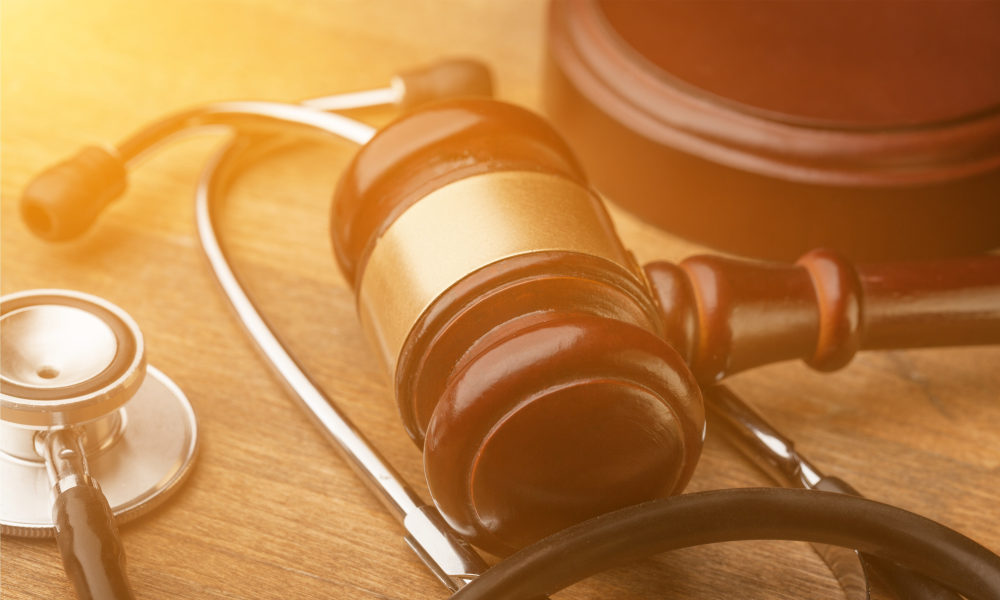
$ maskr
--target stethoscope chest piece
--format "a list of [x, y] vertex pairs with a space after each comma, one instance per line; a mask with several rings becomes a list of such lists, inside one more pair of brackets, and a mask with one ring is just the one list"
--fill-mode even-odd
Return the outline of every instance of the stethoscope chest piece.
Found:
[[87, 475], [98, 482], [119, 524], [149, 511], [175, 491], [191, 469], [196, 450], [197, 428], [193, 409], [181, 390], [160, 371], [146, 364], [142, 335], [134, 321], [123, 310], [95, 296], [64, 290], [33, 290], [0, 297], [0, 417], [0, 522], [0, 530], [7, 535], [46, 537], [55, 534], [51, 497], [62, 468], [79, 449]]

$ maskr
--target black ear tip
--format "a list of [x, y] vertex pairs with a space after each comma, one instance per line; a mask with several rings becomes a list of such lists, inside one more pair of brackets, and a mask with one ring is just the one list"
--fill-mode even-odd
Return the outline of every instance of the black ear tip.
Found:
[[24, 197], [21, 202], [21, 214], [23, 220], [33, 234], [42, 239], [52, 239], [52, 235], [55, 230], [55, 224], [53, 218], [45, 208], [43, 204], [30, 197]]
[[55, 165], [39, 174], [25, 189], [20, 205], [22, 218], [34, 235], [50, 241], [59, 241], [71, 239], [84, 233], [93, 223], [104, 208], [124, 191], [126, 183], [126, 170], [120, 159], [103, 148], [87, 147], [71, 158]]
[[397, 79], [402, 85], [404, 94], [400, 104], [402, 108], [410, 108], [424, 103], [449, 98], [474, 96], [493, 97], [493, 82], [492, 75], [488, 67], [480, 61], [466, 58], [450, 58], [397, 75]]

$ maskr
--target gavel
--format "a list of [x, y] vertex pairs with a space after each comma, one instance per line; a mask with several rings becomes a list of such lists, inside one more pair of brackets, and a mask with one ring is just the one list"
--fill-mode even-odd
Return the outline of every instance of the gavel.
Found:
[[422, 449], [429, 492], [448, 523], [474, 544], [501, 555], [595, 514], [682, 491], [692, 474], [704, 440], [705, 415], [699, 386], [755, 366], [799, 357], [820, 371], [844, 367], [858, 350], [1000, 342], [1000, 256], [857, 266], [833, 250], [812, 250], [791, 266], [706, 255], [689, 258], [677, 265], [656, 261], [641, 268], [619, 240], [599, 194], [591, 187], [568, 146], [545, 121], [526, 110], [497, 101], [464, 99], [439, 102], [411, 112], [379, 131], [358, 153], [343, 175], [334, 197], [331, 230], [336, 259], [355, 292], [361, 324], [391, 375], [405, 430]]

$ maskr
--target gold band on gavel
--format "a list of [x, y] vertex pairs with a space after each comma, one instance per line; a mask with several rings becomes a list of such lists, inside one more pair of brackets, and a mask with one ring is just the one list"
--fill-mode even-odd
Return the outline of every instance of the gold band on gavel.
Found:
[[619, 242], [607, 213], [596, 195], [573, 181], [550, 174], [518, 171], [488, 173], [456, 181], [434, 191], [411, 206], [392, 223], [375, 245], [365, 267], [358, 292], [358, 308], [362, 326], [392, 373], [406, 337], [421, 315], [439, 295], [468, 275], [488, 265], [513, 256], [542, 251], [563, 251], [587, 254], [607, 259], [633, 272], [629, 256]]

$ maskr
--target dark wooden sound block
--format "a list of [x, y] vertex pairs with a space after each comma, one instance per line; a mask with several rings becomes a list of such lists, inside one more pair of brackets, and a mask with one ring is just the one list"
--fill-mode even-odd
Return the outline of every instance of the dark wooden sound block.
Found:
[[1000, 246], [1000, 24], [1000, 3], [980, 2], [703, 2], [554, 1], [550, 6], [545, 97], [546, 112], [578, 153], [590, 178], [613, 201], [670, 232], [732, 252], [788, 260], [815, 246], [833, 247], [860, 261], [973, 253]]

